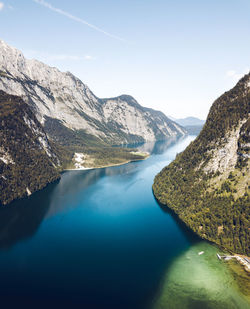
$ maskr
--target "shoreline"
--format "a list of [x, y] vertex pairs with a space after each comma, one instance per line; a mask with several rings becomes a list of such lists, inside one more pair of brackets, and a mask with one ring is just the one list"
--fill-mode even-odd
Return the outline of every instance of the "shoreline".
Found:
[[[250, 257], [243, 254], [238, 253], [234, 252], [233, 251], [210, 239], [203, 237], [189, 226], [184, 220], [180, 218], [179, 214], [172, 209], [172, 208], [165, 204], [163, 204], [159, 201], [154, 193], [154, 190], [152, 190], [155, 198], [160, 207], [167, 208], [168, 211], [170, 211], [171, 215], [174, 216], [175, 220], [177, 219], [178, 220], [183, 224], [184, 224], [187, 229], [197, 237], [211, 244], [212, 245], [217, 246], [221, 251], [225, 252], [225, 254], [229, 253], [235, 257], [235, 261], [242, 269], [246, 274], [250, 274], [250, 268], [244, 264], [243, 263], [242, 259], [246, 258], [250, 260]], [[232, 259], [228, 259], [230, 260], [225, 260], [225, 262], [227, 262]]]
[[136, 160], [131, 160], [120, 163], [115, 164], [111, 164], [102, 166], [92, 167], [73, 168], [65, 169], [62, 170], [61, 173], [67, 171], [81, 171], [88, 170], [99, 169], [103, 168], [119, 166], [134, 162], [142, 161], [147, 159], [151, 156], [149, 155], [144, 158]]

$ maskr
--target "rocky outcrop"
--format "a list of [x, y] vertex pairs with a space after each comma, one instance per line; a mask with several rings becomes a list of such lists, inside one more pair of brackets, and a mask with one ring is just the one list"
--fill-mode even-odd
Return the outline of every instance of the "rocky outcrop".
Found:
[[115, 123], [119, 125], [123, 133], [127, 135], [131, 135], [141, 137], [143, 141], [152, 141], [166, 139], [166, 137], [185, 135], [186, 133], [185, 129], [178, 125], [174, 122], [167, 118], [162, 112], [154, 110], [140, 106], [136, 100], [132, 97], [127, 95], [123, 95], [118, 97], [106, 99], [102, 99], [102, 107], [106, 124]]
[[229, 131], [228, 132], [225, 137], [220, 140], [220, 142], [215, 142], [212, 150], [207, 153], [212, 157], [203, 167], [203, 171], [207, 173], [215, 173], [217, 172], [226, 174], [228, 176], [230, 172], [234, 170], [237, 162], [239, 158], [238, 146], [239, 142], [240, 133], [243, 126], [247, 121], [247, 119], [244, 119], [239, 122], [239, 124], [236, 128]]
[[[21, 52], [0, 40], [0, 89], [8, 93], [22, 97], [25, 102], [29, 104], [41, 124], [46, 128], [52, 126], [51, 122], [59, 121], [61, 125], [73, 131], [82, 131], [87, 134], [97, 137], [101, 141], [116, 144], [128, 143], [142, 141], [153, 141], [159, 139], [165, 139], [171, 136], [176, 136], [183, 135], [187, 132], [183, 128], [169, 119], [162, 113], [140, 106], [132, 97], [124, 95], [116, 98], [108, 99], [100, 99], [96, 97], [84, 83], [69, 72], [64, 73], [59, 71], [57, 68], [51, 67], [36, 60], [26, 60]], [[59, 134], [51, 130], [47, 132], [51, 138], [59, 138]], [[58, 123], [53, 123], [54, 127]], [[49, 125], [45, 124], [49, 121]]]

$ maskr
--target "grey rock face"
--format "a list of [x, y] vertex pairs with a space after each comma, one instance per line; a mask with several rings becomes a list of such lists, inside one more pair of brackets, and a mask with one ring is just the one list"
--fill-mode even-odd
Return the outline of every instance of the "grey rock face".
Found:
[[46, 119], [55, 119], [60, 121], [62, 125], [72, 130], [83, 130], [87, 133], [95, 136], [102, 140], [113, 144], [117, 144], [141, 141], [151, 141], [186, 134], [186, 131], [179, 125], [173, 122], [162, 113], [142, 107], [132, 97], [124, 95], [116, 98], [106, 99], [98, 99], [85, 84], [69, 72], [60, 72], [57, 68], [51, 67], [36, 60], [26, 60], [21, 52], [0, 40], [0, 89], [8, 93], [22, 97], [32, 108], [41, 124], [45, 125]]

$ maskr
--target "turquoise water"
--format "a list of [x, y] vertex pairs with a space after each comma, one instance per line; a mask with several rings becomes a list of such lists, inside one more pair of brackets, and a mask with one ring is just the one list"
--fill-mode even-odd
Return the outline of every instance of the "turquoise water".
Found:
[[[25, 305], [34, 308], [47, 307], [99, 309], [106, 308], [126, 309], [167, 308], [245, 308], [246, 303], [235, 285], [230, 274], [224, 264], [218, 262], [215, 248], [207, 243], [200, 240], [189, 231], [170, 213], [158, 205], [152, 194], [152, 185], [154, 177], [162, 168], [174, 159], [176, 154], [184, 149], [194, 137], [187, 137], [181, 140], [144, 144], [140, 148], [151, 153], [151, 157], [144, 161], [131, 163], [121, 166], [82, 171], [72, 171], [63, 173], [61, 180], [28, 198], [0, 209], [0, 301], [7, 307]], [[204, 248], [205, 254], [198, 257], [197, 252]]]

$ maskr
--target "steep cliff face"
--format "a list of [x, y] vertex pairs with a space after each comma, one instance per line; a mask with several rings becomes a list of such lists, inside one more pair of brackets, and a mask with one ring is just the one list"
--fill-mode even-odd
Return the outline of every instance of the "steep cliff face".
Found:
[[[0, 40], [0, 89], [10, 94], [21, 96], [25, 102], [27, 102], [35, 113], [40, 123], [44, 125], [46, 131], [47, 126], [51, 128], [57, 125], [59, 120], [61, 125], [74, 131], [80, 131], [93, 136], [101, 141], [115, 144], [128, 143], [142, 141], [151, 141], [166, 138], [172, 136], [182, 135], [186, 133], [185, 129], [173, 122], [164, 115], [150, 109], [142, 108], [132, 97], [126, 96], [103, 100], [96, 97], [84, 83], [69, 72], [64, 73], [53, 67], [50, 67], [36, 60], [26, 60], [21, 52]], [[53, 138], [58, 140], [60, 136], [57, 131], [50, 130], [47, 133]]]
[[184, 152], [178, 155], [174, 161], [156, 176], [153, 187], [156, 198], [162, 203], [173, 209], [187, 225], [202, 237], [215, 242], [235, 252], [249, 254], [249, 240], [250, 184], [249, 180], [250, 156], [250, 118], [250, 73], [238, 82], [236, 86], [216, 100], [212, 106], [205, 124], [199, 136], [187, 148]]
[[102, 107], [104, 115], [105, 122], [108, 124], [118, 124], [122, 132], [126, 134], [127, 136], [131, 135], [135, 137], [138, 136], [139, 141], [148, 141], [161, 140], [167, 137], [175, 136], [180, 135], [185, 135], [186, 133], [185, 129], [175, 123], [165, 116], [162, 112], [140, 106], [136, 100], [132, 97], [127, 95], [123, 95], [118, 97], [106, 99], [102, 99]]
[[45, 186], [49, 183], [59, 178], [59, 174], [56, 167], [60, 166], [60, 162], [52, 148], [45, 132], [28, 105], [19, 97], [13, 96], [0, 91], [0, 193], [0, 204], [6, 204], [15, 199], [27, 196]]

